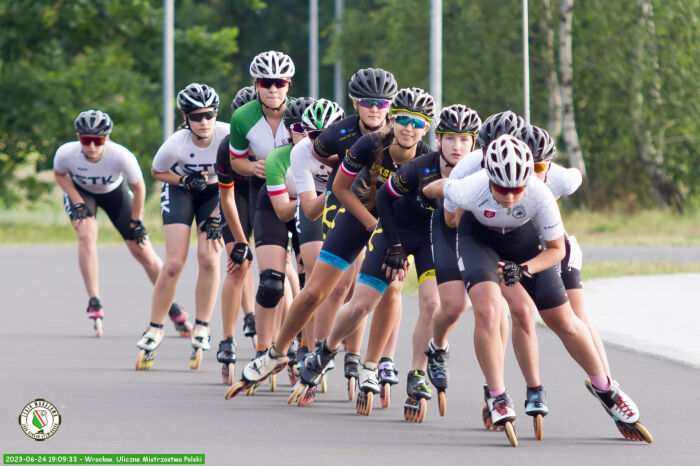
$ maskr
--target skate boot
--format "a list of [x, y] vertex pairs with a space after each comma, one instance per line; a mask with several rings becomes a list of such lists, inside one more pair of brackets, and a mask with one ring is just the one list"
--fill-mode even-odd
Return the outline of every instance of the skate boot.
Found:
[[190, 357], [189, 365], [191, 370], [196, 370], [200, 368], [203, 352], [210, 349], [210, 331], [207, 323], [205, 324], [198, 321], [192, 333], [191, 342], [193, 351]]
[[135, 370], [147, 370], [152, 366], [156, 350], [162, 342], [164, 335], [164, 331], [162, 326], [158, 327], [150, 326], [143, 334], [137, 345], [140, 350], [137, 357]]
[[526, 414], [533, 417], [533, 425], [535, 436], [537, 440], [542, 440], [543, 432], [543, 417], [547, 415], [549, 411], [546, 402], [546, 393], [543, 388], [540, 386], [532, 388], [527, 387], [526, 391], [525, 410]]
[[169, 312], [169, 316], [174, 325], [176, 330], [180, 335], [182, 337], [191, 337], [191, 333], [193, 329], [192, 323], [188, 321], [189, 315], [179, 304], [173, 302], [170, 308]]
[[347, 379], [348, 395], [348, 400], [352, 401], [354, 397], [355, 386], [359, 376], [359, 371], [361, 363], [360, 354], [346, 353], [344, 357], [344, 374]]
[[243, 333], [245, 337], [250, 337], [252, 341], [254, 348], [257, 344], [256, 331], [255, 316], [254, 312], [244, 315], [243, 320]]
[[[324, 373], [319, 384], [321, 393], [327, 393], [327, 377], [326, 373], [334, 369], [335, 365], [334, 363], [334, 359], [331, 359], [324, 371]], [[322, 341], [323, 340], [317, 340], [315, 343], [315, 348], [319, 347]]]
[[89, 304], [87, 308], [88, 317], [93, 320], [93, 324], [95, 332], [97, 338], [101, 338], [103, 334], [103, 319], [104, 315], [103, 308], [100, 301], [98, 297], [91, 297], [89, 300]]
[[382, 408], [388, 408], [390, 404], [391, 386], [399, 383], [398, 374], [393, 359], [389, 357], [384, 356], [380, 358], [378, 366], [378, 375], [380, 386], [380, 396]]
[[495, 397], [489, 397], [486, 401], [491, 414], [492, 424], [496, 426], [503, 426], [507, 437], [513, 447], [517, 447], [518, 443], [513, 424], [516, 418], [516, 414], [514, 410], [512, 401], [507, 392], [507, 391]]
[[378, 372], [376, 366], [372, 363], [366, 363], [359, 369], [359, 377], [357, 383], [357, 394], [356, 409], [358, 414], [369, 416], [372, 410], [374, 396], [380, 393], [380, 387], [378, 377]]
[[425, 372], [421, 370], [414, 370], [408, 373], [407, 382], [407, 391], [408, 397], [404, 405], [404, 419], [410, 422], [422, 423], [425, 417], [427, 409], [427, 401], [432, 398], [432, 393], [425, 380]]
[[222, 380], [225, 385], [229, 386], [233, 384], [234, 380], [234, 371], [236, 359], [236, 342], [232, 337], [228, 337], [227, 339], [220, 341], [217, 353], [217, 361], [222, 363]]
[[444, 416], [446, 412], [446, 396], [445, 392], [448, 385], [449, 378], [447, 360], [449, 357], [448, 349], [436, 348], [431, 339], [428, 350], [424, 353], [428, 356], [427, 374], [432, 384], [438, 391], [438, 402], [440, 415]]
[[503, 431], [503, 426], [497, 426], [492, 423], [491, 412], [488, 405], [487, 401], [490, 396], [488, 385], [484, 384], [483, 386], [484, 398], [484, 404], [482, 410], [482, 420], [484, 425], [486, 429], [491, 430]]
[[331, 350], [326, 346], [324, 338], [314, 352], [308, 354], [299, 373], [299, 379], [294, 388], [288, 400], [290, 404], [297, 400], [298, 397], [304, 397], [309, 388], [318, 385], [321, 381], [329, 365], [336, 355], [338, 350]]
[[[252, 387], [257, 383], [261, 383], [268, 377], [281, 371], [286, 366], [288, 359], [285, 355], [278, 353], [273, 346], [258, 355], [242, 369], [241, 379], [230, 387], [225, 394], [225, 399], [230, 399], [234, 397], [243, 390], [247, 390]], [[275, 355], [271, 355], [272, 351]]]
[[587, 378], [585, 382], [587, 388], [601, 403], [615, 423], [616, 427], [624, 437], [631, 440], [644, 441], [651, 444], [653, 441], [653, 437], [649, 431], [639, 422], [639, 412], [638, 408], [634, 402], [629, 396], [622, 391], [616, 381], [610, 380], [610, 389], [603, 391], [596, 389]]
[[[289, 367], [288, 371], [291, 371], [290, 376], [290, 381], [293, 385], [297, 383], [299, 379], [299, 373], [304, 363], [304, 361], [309, 354], [307, 346], [303, 345], [299, 345], [296, 349], [294, 355], [290, 359], [288, 366]], [[289, 357], [289, 351], [288, 354]]]

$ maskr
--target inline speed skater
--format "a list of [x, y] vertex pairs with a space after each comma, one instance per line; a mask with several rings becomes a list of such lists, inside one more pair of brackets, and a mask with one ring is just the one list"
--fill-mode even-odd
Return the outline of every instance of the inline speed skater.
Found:
[[[323, 232], [324, 240], [329, 229], [333, 227], [335, 216], [343, 207], [333, 193], [332, 185], [341, 163], [352, 146], [362, 135], [377, 131], [384, 127], [388, 121], [390, 104], [398, 89], [395, 77], [388, 71], [378, 68], [366, 68], [355, 71], [348, 84], [348, 94], [357, 113], [333, 124], [316, 138], [313, 145], [313, 155], [320, 161], [333, 167], [326, 189], [323, 214]], [[360, 351], [366, 323], [366, 318], [355, 332], [346, 338], [344, 345], [346, 350], [344, 369], [348, 384], [348, 399], [353, 401], [356, 382], [359, 374], [357, 362], [360, 358]], [[333, 315], [350, 297], [359, 273], [359, 267], [352, 266], [346, 271], [323, 305], [334, 308]], [[397, 373], [393, 360], [393, 355], [398, 335], [399, 319], [383, 353], [379, 366], [379, 376], [382, 381], [393, 384], [398, 383]], [[324, 319], [324, 314], [331, 316], [331, 311], [327, 313], [321, 311], [315, 320], [320, 334], [328, 335], [333, 320]], [[362, 264], [365, 252], [361, 252], [355, 260], [355, 264]], [[388, 301], [382, 302], [382, 306], [395, 306], [400, 304]]]
[[[89, 300], [87, 309], [88, 317], [92, 319], [97, 338], [102, 337], [104, 312], [100, 299], [97, 247], [98, 226], [96, 218], [98, 206], [102, 208], [120, 234], [133, 257], [141, 264], [153, 284], [162, 268], [162, 261], [155, 253], [142, 220], [146, 191], [142, 173], [135, 156], [123, 146], [111, 141], [110, 136], [113, 129], [113, 121], [108, 114], [99, 110], [87, 110], [80, 113], [73, 123], [79, 140], [63, 144], [57, 151], [53, 163], [55, 179], [63, 191], [64, 205], [78, 237], [78, 259]], [[169, 309], [175, 324], [185, 331], [191, 330], [191, 324], [187, 321], [188, 315], [174, 301]]]
[[589, 376], [595, 395], [611, 413], [627, 424], [633, 424], [640, 418], [637, 406], [605, 373], [589, 332], [571, 309], [555, 265], [565, 256], [563, 225], [557, 204], [550, 190], [537, 178], [532, 176], [534, 165], [529, 147], [521, 141], [506, 134], [491, 143], [485, 152], [485, 169], [462, 180], [438, 180], [422, 190], [427, 197], [438, 197], [442, 194], [464, 211], [458, 227], [458, 254], [461, 273], [474, 308], [476, 320], [475, 345], [478, 359], [487, 380], [489, 392], [488, 403], [494, 425], [503, 425], [513, 446], [518, 446], [512, 424], [516, 416], [503, 382], [503, 354], [496, 317], [501, 293], [509, 303], [533, 299], [543, 320], [560, 338], [571, 355]]
[[[401, 286], [408, 266], [405, 256], [390, 249], [380, 222], [377, 226], [376, 192], [400, 166], [430, 150], [421, 140], [428, 130], [435, 113], [433, 97], [420, 88], [406, 88], [399, 91], [393, 99], [391, 109], [391, 124], [385, 129], [359, 139], [345, 157], [333, 186], [334, 191], [346, 210], [335, 217], [335, 226], [325, 240], [320, 259], [337, 264], [344, 265], [348, 263], [349, 242], [369, 232], [368, 224], [375, 226], [367, 244], [367, 252], [351, 300], [340, 309], [327, 340], [306, 361], [300, 377], [302, 381], [310, 383], [322, 373], [329, 356], [336, 353], [342, 340], [356, 330], [366, 315], [375, 309], [365, 363], [360, 369], [357, 387], [357, 412], [369, 416], [373, 403], [373, 396], [381, 392], [377, 369], [381, 354], [394, 327], [397, 311], [395, 307], [376, 307], [385, 295], [393, 296], [400, 301]], [[366, 174], [353, 183], [353, 179], [362, 172]], [[362, 245], [358, 242], [353, 244], [358, 250]], [[335, 229], [342, 225], [337, 234]], [[351, 184], [357, 188], [351, 191]], [[428, 247], [426, 254], [431, 255]]]
[[215, 90], [206, 84], [192, 83], [178, 93], [177, 104], [187, 124], [168, 138], [156, 153], [151, 170], [154, 177], [164, 183], [161, 192], [161, 210], [166, 251], [165, 263], [155, 285], [152, 302], [150, 324], [142, 339], [136, 344], [140, 349], [136, 366], [137, 370], [149, 368], [155, 351], [160, 344], [164, 335], [163, 325], [168, 309], [172, 304], [178, 280], [184, 266], [189, 248], [191, 226], [194, 219], [197, 230], [197, 254], [199, 269], [195, 292], [196, 304], [196, 318], [191, 340], [193, 350], [190, 359], [190, 369], [196, 369], [200, 367], [203, 351], [210, 349], [209, 322], [215, 305], [219, 281], [219, 255], [223, 245], [219, 212], [219, 199], [215, 169], [218, 148], [221, 141], [228, 133], [228, 124], [215, 121], [220, 100]]

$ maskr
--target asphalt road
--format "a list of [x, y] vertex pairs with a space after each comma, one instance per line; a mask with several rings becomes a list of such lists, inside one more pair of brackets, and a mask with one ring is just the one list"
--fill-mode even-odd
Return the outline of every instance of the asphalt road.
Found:
[[[0, 453], [205, 453], [207, 464], [466, 464], [697, 464], [700, 448], [695, 420], [700, 418], [700, 371], [671, 361], [607, 347], [616, 378], [641, 407], [642, 420], [656, 438], [652, 445], [624, 440], [600, 406], [583, 387], [584, 376], [552, 332], [539, 327], [541, 375], [549, 395], [550, 415], [545, 418], [545, 439], [534, 441], [530, 420], [522, 410], [525, 388], [511, 349], [507, 356], [506, 379], [518, 411], [517, 430], [521, 446], [511, 449], [504, 434], [484, 430], [480, 417], [483, 378], [474, 357], [472, 341], [473, 319], [467, 311], [450, 337], [451, 351], [447, 415], [441, 419], [434, 400], [423, 425], [403, 422], [405, 376], [410, 360], [412, 327], [417, 313], [417, 299], [405, 297], [402, 331], [396, 359], [402, 383], [394, 388], [391, 408], [376, 408], [368, 419], [355, 414], [354, 404], [346, 401], [345, 380], [339, 368], [329, 374], [329, 391], [307, 408], [286, 405], [289, 383], [281, 376], [277, 393], [271, 393], [266, 383], [253, 398], [241, 396], [226, 402], [214, 351], [207, 352], [200, 371], [188, 370], [189, 341], [174, 336], [171, 325], [150, 372], [133, 371], [137, 350], [135, 345], [148, 320], [151, 287], [144, 274], [123, 248], [100, 248], [102, 299], [106, 311], [104, 339], [96, 340], [84, 310], [86, 302], [74, 247], [40, 247], [36, 248], [0, 248], [2, 312], [0, 331]], [[24, 435], [17, 421], [23, 405], [36, 398], [44, 398], [58, 406], [63, 421], [56, 435], [40, 443]], [[178, 301], [191, 311], [196, 270], [192, 254], [179, 284]], [[245, 362], [254, 355], [250, 340], [239, 337], [239, 360]], [[212, 322], [212, 345], [215, 349], [221, 332], [218, 307]]]

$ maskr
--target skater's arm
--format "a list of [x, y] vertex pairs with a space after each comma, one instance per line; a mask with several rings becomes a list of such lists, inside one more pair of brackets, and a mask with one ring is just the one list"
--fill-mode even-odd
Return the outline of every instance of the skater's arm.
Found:
[[131, 185], [133, 193], [132, 207], [132, 211], [131, 218], [134, 220], [143, 219], [144, 206], [145, 202], [146, 192], [145, 182], [141, 179]]
[[229, 187], [224, 188], [220, 185], [219, 189], [221, 206], [227, 224], [233, 236], [236, 243], [248, 243], [248, 238], [246, 238], [240, 222], [240, 220], [235, 202], [235, 193], [232, 185]]
[[348, 176], [342, 171], [338, 171], [331, 190], [343, 206], [365, 226], [368, 231], [373, 230], [377, 223], [377, 219], [373, 216], [356, 195], [352, 192], [351, 187], [354, 177]]
[[278, 195], [271, 195], [270, 198], [273, 207], [278, 218], [283, 222], [287, 222], [294, 219], [295, 213], [296, 204], [296, 200], [290, 200], [288, 193], [285, 192]]
[[54, 169], [54, 175], [57, 183], [66, 194], [69, 198], [73, 204], [84, 203], [84, 200], [75, 187], [69, 173], [68, 172], [60, 173]]
[[318, 195], [313, 191], [306, 191], [299, 194], [299, 198], [304, 214], [309, 220], [314, 221], [318, 219], [323, 213], [325, 197], [322, 195]]

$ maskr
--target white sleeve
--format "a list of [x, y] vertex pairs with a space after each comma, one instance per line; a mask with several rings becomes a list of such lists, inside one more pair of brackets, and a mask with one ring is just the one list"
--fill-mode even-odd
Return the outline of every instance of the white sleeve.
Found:
[[566, 168], [552, 162], [549, 172], [547, 173], [546, 184], [549, 188], [556, 199], [562, 196], [568, 196], [574, 193], [580, 186], [582, 182], [582, 174], [577, 168]]
[[483, 177], [480, 173], [478, 173], [461, 180], [455, 180], [449, 179], [445, 184], [443, 189], [445, 201], [451, 202], [455, 207], [459, 207], [465, 210], [469, 210], [471, 207], [471, 202], [475, 200], [477, 196], [479, 187]]
[[462, 179], [477, 172], [482, 168], [481, 166], [483, 155], [482, 151], [479, 149], [469, 153], [461, 159], [451, 171], [449, 178], [454, 179]]
[[120, 162], [119, 166], [129, 184], [134, 184], [143, 179], [143, 175], [135, 155], [123, 146], [118, 146], [121, 153], [119, 158]]
[[534, 218], [545, 241], [551, 241], [563, 236], [565, 232], [558, 205], [551, 191], [539, 179], [533, 178], [528, 185], [528, 189], [533, 189], [533, 194], [536, 200], [536, 213]]
[[154, 158], [152, 166], [155, 171], [163, 173], [168, 172], [172, 166], [178, 162], [177, 155], [177, 148], [178, 144], [177, 140], [180, 133], [179, 131], [172, 135], [161, 145]]
[[65, 163], [67, 156], [66, 144], [64, 144], [58, 148], [55, 155], [53, 163], [53, 167], [56, 172], [60, 174], [64, 174], [68, 172], [68, 168]]
[[315, 191], [316, 190], [313, 176], [310, 170], [308, 157], [312, 157], [310, 153], [311, 146], [309, 145], [300, 143], [292, 148], [290, 155], [291, 172], [296, 186], [297, 194], [309, 191]]

